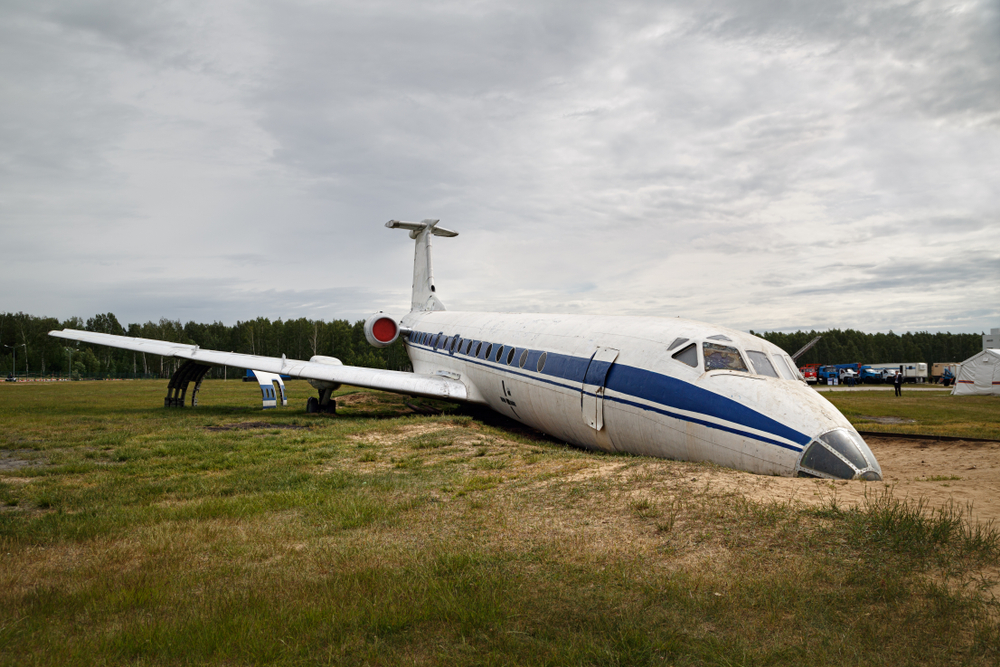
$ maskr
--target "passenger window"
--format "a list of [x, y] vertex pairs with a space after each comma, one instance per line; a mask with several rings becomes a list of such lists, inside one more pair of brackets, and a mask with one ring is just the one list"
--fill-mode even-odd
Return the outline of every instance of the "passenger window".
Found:
[[528, 350], [523, 350], [520, 356], [519, 361], [519, 367], [522, 368], [525, 366], [528, 356]]
[[480, 351], [481, 353], [483, 343], [481, 341], [477, 343], [474, 356], [477, 358], [480, 356]]
[[777, 378], [779, 377], [773, 366], [765, 353], [758, 351], [747, 350], [747, 354], [756, 373], [760, 375]]
[[497, 349], [495, 356], [494, 361], [499, 362], [503, 356], [504, 346], [500, 345]]
[[543, 352], [540, 356], [537, 363], [536, 367], [536, 371], [540, 373], [544, 368], [547, 356], [547, 352]]
[[705, 342], [703, 345], [706, 371], [723, 369], [724, 370], [733, 370], [747, 372], [749, 371], [742, 357], [736, 348], [713, 343]]
[[453, 341], [451, 347], [451, 352], [455, 352], [459, 345], [460, 341], [460, 340], [457, 336]]
[[514, 358], [516, 352], [516, 348], [511, 347], [513, 348], [510, 348], [506, 358], [506, 364], [509, 366], [512, 362]]
[[466, 343], [464, 353], [466, 355], [468, 355], [471, 349], [473, 342], [472, 340], [468, 340]]
[[694, 368], [698, 366], [697, 347], [695, 343], [692, 343], [673, 355], [673, 358]]
[[488, 344], [483, 358], [486, 360], [490, 359], [493, 346], [492, 344]]

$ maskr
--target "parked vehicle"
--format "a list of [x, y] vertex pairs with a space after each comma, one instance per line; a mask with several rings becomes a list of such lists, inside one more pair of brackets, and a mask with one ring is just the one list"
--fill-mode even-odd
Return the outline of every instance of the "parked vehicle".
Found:
[[943, 382], [946, 377], [950, 378], [953, 381], [958, 371], [959, 363], [934, 363], [931, 365], [930, 376], [930, 382]]
[[[856, 377], [861, 365], [857, 363], [839, 364], [821, 366], [818, 370], [817, 375], [819, 382], [825, 384], [833, 384], [834, 381], [841, 382], [852, 376]], [[851, 375], [844, 374], [849, 370]]]
[[866, 365], [861, 367], [860, 372], [860, 382], [867, 384], [881, 384], [884, 380], [884, 373], [883, 369], [872, 368], [871, 366]]
[[928, 381], [928, 371], [927, 364], [922, 362], [904, 362], [902, 363], [888, 363], [870, 364], [871, 368], [875, 369], [892, 371], [887, 380], [891, 382], [897, 372], [902, 368], [903, 378], [903, 382], [916, 383], [923, 383]]

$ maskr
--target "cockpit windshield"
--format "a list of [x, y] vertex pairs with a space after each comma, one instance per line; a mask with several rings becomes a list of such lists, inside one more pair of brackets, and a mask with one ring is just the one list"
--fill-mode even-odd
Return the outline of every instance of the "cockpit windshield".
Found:
[[734, 347], [727, 346], [714, 343], [704, 342], [703, 346], [705, 369], [706, 371], [717, 370], [729, 370], [749, 372], [745, 362], [739, 351]]
[[746, 352], [756, 373], [759, 375], [776, 378], [779, 377], [773, 365], [764, 352], [751, 350], [747, 350]]
[[795, 380], [799, 379], [799, 375], [793, 364], [791, 364], [787, 358], [781, 355], [775, 355], [775, 364], [781, 377], [788, 380]]

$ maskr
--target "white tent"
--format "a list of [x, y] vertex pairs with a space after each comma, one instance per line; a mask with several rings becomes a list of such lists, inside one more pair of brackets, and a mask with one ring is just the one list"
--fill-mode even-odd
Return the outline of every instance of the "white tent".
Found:
[[986, 349], [963, 362], [959, 368], [955, 385], [951, 395], [1000, 395], [1000, 349]]

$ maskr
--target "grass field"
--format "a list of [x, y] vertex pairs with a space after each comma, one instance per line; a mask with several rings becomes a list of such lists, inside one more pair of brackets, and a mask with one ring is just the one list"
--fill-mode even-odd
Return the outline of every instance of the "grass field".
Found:
[[[969, 527], [958, 510], [929, 513], [894, 499], [883, 484], [870, 484], [867, 504], [851, 509], [832, 501], [818, 509], [747, 501], [740, 495], [717, 493], [697, 479], [710, 466], [585, 452], [456, 411], [433, 417], [407, 415], [401, 397], [371, 392], [341, 392], [339, 417], [303, 414], [302, 406], [312, 390], [303, 382], [289, 382], [291, 407], [261, 412], [256, 385], [206, 380], [197, 409], [163, 410], [164, 381], [3, 385], [0, 396], [0, 665], [374, 664], [539, 665], [995, 665], [1000, 659], [1000, 631], [995, 598], [1000, 538], [992, 527]], [[978, 428], [996, 429], [995, 403], [959, 402], [895, 403], [860, 394], [830, 397], [852, 416], [914, 415], [919, 427]]]
[[866, 431], [914, 434], [927, 434], [1000, 440], [1000, 398], [988, 396], [969, 396], [955, 397], [950, 395], [950, 390], [932, 391], [915, 391], [906, 386], [899, 398], [889, 391], [823, 392], [824, 397], [836, 405], [858, 430]]

